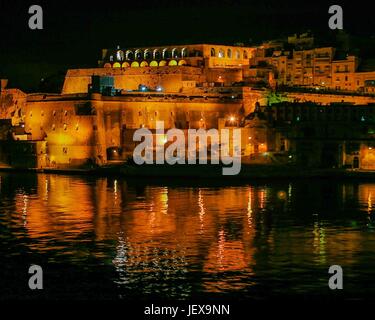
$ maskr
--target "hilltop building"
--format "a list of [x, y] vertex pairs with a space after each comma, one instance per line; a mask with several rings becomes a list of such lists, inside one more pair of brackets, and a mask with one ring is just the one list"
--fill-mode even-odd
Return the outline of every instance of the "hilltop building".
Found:
[[[164, 121], [166, 129], [175, 129], [241, 127], [243, 131], [242, 155], [250, 162], [277, 162], [272, 154], [279, 154], [278, 159], [292, 159], [296, 162], [319, 149], [323, 155], [331, 148], [341, 154], [346, 150], [356, 150], [358, 157], [335, 156], [323, 164], [327, 166], [350, 166], [369, 169], [375, 169], [375, 162], [370, 159], [372, 147], [375, 97], [373, 91], [375, 80], [375, 72], [358, 72], [359, 58], [350, 55], [344, 59], [336, 59], [334, 47], [314, 48], [311, 35], [289, 37], [288, 44], [296, 48], [287, 52], [282, 41], [268, 42], [260, 46], [254, 47], [205, 44], [121, 49], [104, 49], [97, 68], [68, 70], [61, 93], [51, 94], [27, 94], [17, 89], [7, 89], [5, 80], [1, 82], [0, 103], [0, 161], [2, 165], [25, 166], [22, 160], [27, 158], [27, 167], [67, 168], [103, 165], [113, 161], [125, 160], [135, 147], [132, 137], [135, 130], [144, 127], [153, 130], [157, 121]], [[330, 148], [325, 145], [326, 133], [321, 127], [332, 126], [344, 134], [336, 137]], [[361, 135], [344, 133], [344, 129], [359, 122]], [[301, 125], [306, 125], [307, 120], [316, 133], [301, 137], [300, 132], [312, 132]], [[319, 166], [322, 157], [312, 160], [312, 155], [308, 163]], [[356, 114], [339, 120], [341, 110], [346, 114]], [[322, 140], [321, 144], [307, 142], [307, 138], [311, 140]], [[352, 139], [358, 148], [347, 147]], [[281, 91], [282, 86], [290, 88]]]

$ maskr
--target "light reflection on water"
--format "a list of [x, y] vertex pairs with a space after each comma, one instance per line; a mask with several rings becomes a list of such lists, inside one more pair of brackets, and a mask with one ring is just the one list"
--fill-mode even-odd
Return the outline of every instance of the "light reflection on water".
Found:
[[[215, 293], [254, 298], [297, 293], [330, 295], [327, 286], [329, 266], [336, 263], [344, 267], [346, 278], [346, 294], [351, 297], [373, 296], [375, 292], [371, 285], [364, 289], [363, 285], [375, 278], [373, 253], [375, 249], [375, 236], [373, 223], [375, 184], [363, 182], [297, 181], [261, 182], [230, 186], [218, 186], [214, 183], [189, 183], [179, 181], [147, 185], [143, 182], [109, 178], [87, 178], [74, 176], [3, 174], [1, 175], [0, 198], [0, 260], [8, 289], [3, 297], [25, 294], [11, 281], [17, 278], [16, 274], [32, 263], [39, 263], [48, 270], [54, 289], [46, 290], [49, 298], [69, 297], [76, 298], [99, 295], [108, 299], [150, 295], [185, 298], [197, 295], [203, 296]], [[70, 281], [69, 290], [65, 281]]]

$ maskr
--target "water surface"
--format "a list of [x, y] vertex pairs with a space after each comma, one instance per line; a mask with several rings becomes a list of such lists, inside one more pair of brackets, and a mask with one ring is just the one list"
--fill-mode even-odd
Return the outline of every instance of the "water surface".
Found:
[[[0, 173], [0, 278], [2, 287], [0, 299], [139, 299], [164, 298], [179, 299], [221, 297], [232, 299], [260, 299], [279, 296], [296, 296], [334, 298], [343, 297], [352, 299], [375, 298], [375, 228], [374, 219], [375, 183], [331, 180], [263, 181], [248, 181], [238, 185], [226, 185], [221, 182], [183, 181], [152, 182], [110, 178], [33, 174]], [[28, 268], [32, 263], [42, 266], [44, 273], [44, 290], [36, 292], [28, 289]], [[334, 264], [341, 265], [344, 271], [344, 290], [339, 292], [328, 289], [328, 267]]]

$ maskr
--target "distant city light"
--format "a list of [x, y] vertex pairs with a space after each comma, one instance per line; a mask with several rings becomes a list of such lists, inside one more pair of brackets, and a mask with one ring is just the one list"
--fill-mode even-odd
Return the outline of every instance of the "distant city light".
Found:
[[285, 191], [280, 191], [277, 193], [277, 197], [281, 200], [285, 200], [287, 197], [287, 195]]

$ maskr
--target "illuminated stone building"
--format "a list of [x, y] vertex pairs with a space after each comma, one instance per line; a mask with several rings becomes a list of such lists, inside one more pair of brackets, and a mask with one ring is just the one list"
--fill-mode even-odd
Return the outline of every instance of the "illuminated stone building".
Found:
[[280, 86], [300, 87], [341, 91], [349, 92], [374, 93], [375, 67], [365, 70], [360, 70], [360, 60], [357, 56], [346, 54], [344, 58], [338, 56], [338, 51], [333, 47], [314, 47], [312, 38], [305, 38], [309, 40], [300, 42], [289, 39], [289, 44], [293, 44], [294, 48], [285, 49], [283, 43], [266, 43], [258, 47], [254, 55], [254, 60], [250, 70], [252, 70], [251, 77], [256, 81], [269, 82], [270, 72], [276, 83]]
[[[31, 149], [17, 148], [33, 154], [35, 167], [78, 167], [84, 165], [102, 165], [111, 160], [125, 159], [135, 147], [132, 137], [135, 130], [142, 127], [154, 130], [156, 121], [164, 121], [165, 129], [176, 128], [184, 130], [191, 128], [224, 128], [228, 119], [235, 118], [237, 126], [241, 125], [243, 132], [243, 154], [256, 160], [258, 154], [266, 152], [289, 152], [289, 140], [282, 130], [272, 126], [272, 122], [262, 118], [258, 108], [284, 101], [308, 101], [323, 105], [329, 105], [333, 102], [342, 102], [359, 105], [364, 105], [375, 102], [375, 97], [369, 95], [329, 94], [322, 92], [302, 92], [294, 91], [279, 93], [273, 91], [277, 83], [299, 86], [311, 86], [318, 82], [353, 89], [352, 79], [360, 86], [371, 81], [372, 73], [362, 74], [356, 72], [357, 59], [349, 56], [344, 60], [334, 60], [334, 48], [307, 49], [291, 52], [284, 51], [280, 42], [276, 41], [257, 47], [231, 46], [206, 44], [122, 49], [103, 49], [98, 68], [68, 70], [61, 93], [51, 94], [25, 94], [18, 89], [6, 89], [6, 82], [2, 80], [0, 118], [8, 121], [0, 125], [2, 141], [10, 136], [13, 141], [25, 140], [34, 145]], [[0, 162], [5, 165], [15, 165], [21, 157], [4, 146]], [[300, 42], [293, 40], [299, 49], [312, 43], [305, 37]], [[258, 85], [263, 78], [263, 86]], [[273, 54], [268, 57], [269, 49]]]
[[103, 49], [102, 54], [102, 59], [98, 65], [108, 68], [147, 67], [179, 66], [186, 65], [199, 67], [204, 65], [208, 68], [238, 68], [244, 66], [248, 66], [250, 60], [254, 54], [255, 48], [249, 47], [232, 46], [205, 44], [200, 44], [196, 45], [170, 46], [140, 48], [131, 48], [123, 50], [118, 47], [117, 50]]

